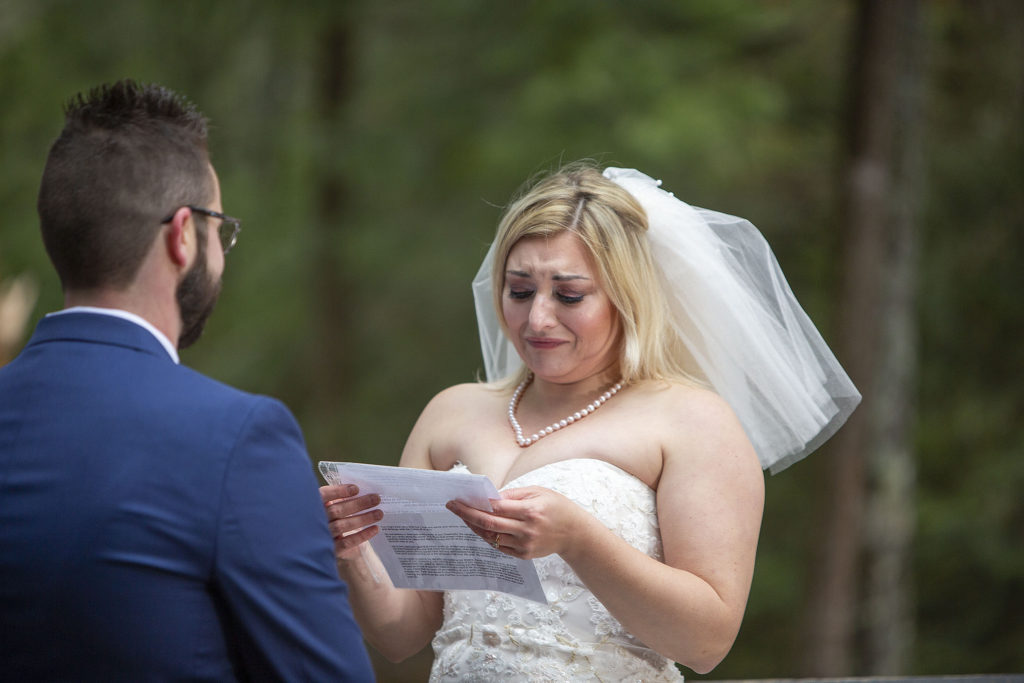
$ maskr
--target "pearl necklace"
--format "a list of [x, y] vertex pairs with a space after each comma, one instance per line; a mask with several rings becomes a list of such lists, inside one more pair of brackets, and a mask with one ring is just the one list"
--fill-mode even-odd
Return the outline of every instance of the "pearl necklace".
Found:
[[518, 404], [525, 389], [532, 381], [534, 377], [533, 373], [529, 373], [525, 379], [519, 384], [513, 394], [509, 404], [508, 413], [509, 421], [514, 431], [518, 445], [524, 449], [542, 438], [582, 419], [596, 410], [619, 391], [623, 386], [621, 380], [584, 408], [540, 430], [529, 437], [524, 437], [522, 428], [515, 415]]

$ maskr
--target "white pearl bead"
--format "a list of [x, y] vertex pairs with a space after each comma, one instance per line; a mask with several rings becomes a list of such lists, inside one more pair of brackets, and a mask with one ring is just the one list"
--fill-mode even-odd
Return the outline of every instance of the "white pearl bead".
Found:
[[513, 429], [518, 444], [522, 447], [526, 447], [548, 435], [580, 420], [596, 410], [621, 389], [622, 383], [618, 382], [609, 390], [599, 396], [584, 408], [540, 430], [528, 438], [524, 438], [521, 426], [515, 416], [519, 400], [526, 387], [532, 382], [533, 378], [532, 372], [519, 385], [514, 391], [508, 407], [508, 419]]

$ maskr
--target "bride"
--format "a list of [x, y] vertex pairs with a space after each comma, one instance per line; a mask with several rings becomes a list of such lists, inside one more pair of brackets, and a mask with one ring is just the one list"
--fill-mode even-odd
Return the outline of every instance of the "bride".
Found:
[[474, 287], [489, 383], [454, 385], [427, 404], [401, 453], [401, 466], [439, 470], [463, 469], [488, 476], [502, 492], [489, 513], [452, 500], [449, 508], [486, 541], [506, 554], [534, 560], [548, 600], [547, 606], [491, 591], [403, 591], [375, 578], [382, 573], [366, 541], [378, 532], [378, 492], [356, 492], [345, 486], [323, 487], [340, 573], [350, 586], [350, 601], [367, 640], [390, 660], [403, 660], [432, 640], [435, 658], [430, 680], [682, 680], [676, 662], [700, 674], [710, 671], [727, 655], [738, 633], [751, 583], [764, 498], [763, 467], [777, 471], [810, 452], [838, 428], [860, 400], [858, 394], [791, 293], [766, 242], [747, 221], [687, 206], [638, 171], [576, 164], [541, 181], [508, 207]]

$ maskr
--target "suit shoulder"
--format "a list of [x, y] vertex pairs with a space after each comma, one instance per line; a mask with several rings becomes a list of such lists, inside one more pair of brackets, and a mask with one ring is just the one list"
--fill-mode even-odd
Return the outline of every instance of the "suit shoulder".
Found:
[[280, 403], [277, 399], [245, 390], [211, 377], [189, 367], [181, 365], [177, 374], [178, 381], [205, 396], [222, 400], [245, 402], [273, 401]]
[[212, 413], [235, 415], [234, 419], [251, 420], [261, 417], [265, 419], [281, 420], [298, 424], [293, 413], [281, 400], [271, 396], [249, 392], [208, 376], [191, 368], [181, 365], [177, 374], [178, 390], [184, 394], [187, 400], [201, 406]]

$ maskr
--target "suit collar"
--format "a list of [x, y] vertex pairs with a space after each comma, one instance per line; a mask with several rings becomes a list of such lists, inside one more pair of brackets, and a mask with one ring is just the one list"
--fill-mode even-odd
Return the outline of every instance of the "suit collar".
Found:
[[114, 345], [152, 354], [176, 362], [176, 360], [152, 332], [145, 327], [131, 320], [113, 315], [88, 311], [71, 311], [50, 315], [40, 320], [28, 346], [53, 341], [80, 341]]

